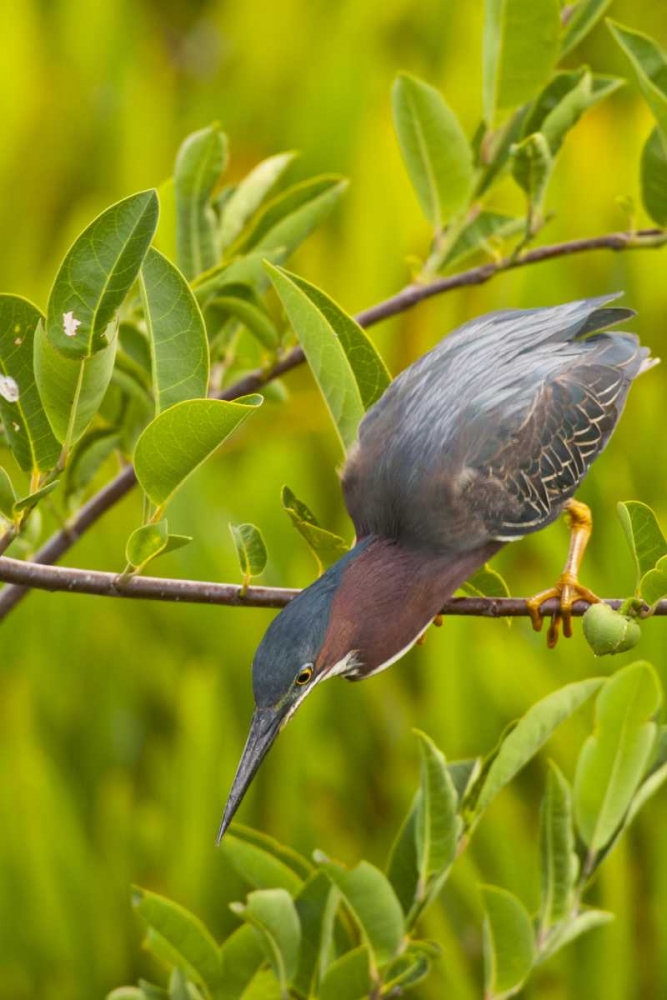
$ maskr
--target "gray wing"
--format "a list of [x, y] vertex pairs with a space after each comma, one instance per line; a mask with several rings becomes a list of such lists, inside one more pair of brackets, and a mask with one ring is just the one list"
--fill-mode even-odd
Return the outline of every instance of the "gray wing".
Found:
[[395, 380], [361, 424], [358, 445], [342, 474], [346, 502], [360, 538], [372, 532], [432, 547], [468, 548], [494, 538], [508, 540], [538, 529], [556, 517], [608, 440], [619, 417], [632, 379], [652, 362], [633, 334], [591, 334], [632, 314], [628, 310], [609, 308], [605, 297], [554, 308], [489, 314], [457, 330]]

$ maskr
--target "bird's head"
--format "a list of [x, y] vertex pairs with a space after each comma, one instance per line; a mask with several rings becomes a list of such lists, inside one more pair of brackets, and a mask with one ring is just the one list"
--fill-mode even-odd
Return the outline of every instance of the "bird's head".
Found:
[[354, 550], [333, 566], [318, 580], [292, 600], [272, 622], [257, 649], [252, 667], [255, 708], [248, 736], [226, 806], [218, 837], [219, 842], [229, 825], [260, 765], [282, 728], [321, 680], [336, 674], [353, 674], [356, 660], [349, 628], [344, 627], [343, 619], [351, 620], [342, 609], [345, 596], [342, 584], [347, 566], [358, 553]]

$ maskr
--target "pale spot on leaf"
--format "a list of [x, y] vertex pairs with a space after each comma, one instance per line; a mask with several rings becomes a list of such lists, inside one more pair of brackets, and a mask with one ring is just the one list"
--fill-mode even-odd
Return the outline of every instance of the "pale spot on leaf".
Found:
[[75, 318], [73, 311], [68, 312], [63, 314], [63, 326], [65, 335], [69, 337], [74, 337], [81, 322]]
[[0, 376], [0, 395], [6, 400], [11, 403], [17, 402], [19, 398], [19, 387], [16, 381], [12, 378], [8, 376]]

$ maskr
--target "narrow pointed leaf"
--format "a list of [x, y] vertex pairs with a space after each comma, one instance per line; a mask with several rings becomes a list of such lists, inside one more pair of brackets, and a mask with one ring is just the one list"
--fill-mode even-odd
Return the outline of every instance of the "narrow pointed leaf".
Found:
[[421, 789], [414, 798], [409, 811], [392, 845], [386, 869], [388, 878], [397, 896], [406, 917], [412, 911], [414, 904], [418, 902], [418, 891], [420, 874], [416, 830], [421, 797]]
[[328, 923], [332, 927], [331, 911], [332, 903], [339, 897], [339, 893], [325, 873], [320, 870], [312, 873], [294, 896], [294, 902], [301, 923], [302, 933], [301, 949], [297, 973], [294, 979], [294, 987], [301, 994], [309, 997], [320, 963], [326, 968], [326, 963], [321, 963], [323, 946], [327, 950]]
[[71, 446], [80, 439], [99, 410], [112, 376], [117, 346], [117, 336], [108, 346], [87, 359], [74, 360], [61, 354], [48, 340], [42, 322], [35, 329], [34, 355], [35, 377], [42, 403], [55, 437], [61, 443], [68, 441]]
[[265, 260], [279, 265], [287, 259], [288, 251], [284, 246], [271, 249], [264, 249], [248, 253], [210, 269], [192, 282], [192, 290], [201, 306], [204, 307], [219, 294], [226, 294], [225, 289], [229, 286], [248, 285], [256, 294], [266, 290], [270, 283], [265, 267]]
[[425, 889], [433, 876], [438, 876], [447, 870], [454, 860], [462, 822], [457, 815], [458, 797], [443, 754], [426, 734], [416, 731], [420, 746], [421, 766], [421, 794], [417, 816], [416, 838], [420, 880]]
[[660, 129], [655, 127], [644, 145], [641, 162], [641, 179], [642, 201], [645, 209], [653, 221], [660, 226], [667, 226], [667, 140], [661, 133]]
[[172, 969], [169, 985], [169, 1000], [191, 1000], [191, 995], [188, 990], [186, 980], [182, 972], [179, 968]]
[[61, 451], [60, 444], [54, 435], [43, 407], [35, 380], [33, 362], [35, 332], [42, 319], [40, 311], [30, 302], [17, 296], [2, 294], [0, 298], [0, 376], [12, 380], [16, 387], [15, 398], [8, 399], [0, 392], [0, 421], [4, 426], [11, 449], [20, 467], [26, 472], [47, 472], [56, 466]]
[[134, 887], [132, 894], [132, 901], [135, 908], [149, 926], [160, 935], [181, 958], [183, 967], [194, 976], [197, 982], [205, 984], [210, 990], [215, 990], [220, 980], [221, 965], [218, 947], [208, 931], [200, 920], [178, 904], [154, 893]]
[[577, 765], [574, 786], [574, 803], [577, 828], [591, 852], [596, 853], [605, 847], [622, 821], [639, 786], [655, 745], [657, 726], [652, 720], [662, 701], [662, 695], [655, 671], [647, 662], [640, 661], [620, 671], [606, 682], [597, 699], [595, 731], [584, 744]]
[[654, 513], [647, 505], [637, 501], [629, 501], [617, 504], [617, 513], [636, 563], [637, 573], [637, 586], [648, 571], [654, 568], [661, 558], [667, 555], [667, 543]]
[[561, 42], [561, 57], [566, 55], [579, 44], [601, 18], [613, 0], [580, 0], [575, 5], [564, 30]]
[[236, 822], [231, 835], [244, 842], [260, 848], [265, 852], [280, 860], [298, 876], [300, 881], [308, 877], [316, 870], [312, 862], [296, 851], [280, 842], [276, 839], [265, 833]]
[[104, 463], [120, 446], [120, 435], [113, 429], [105, 429], [93, 430], [80, 441], [73, 453], [67, 469], [67, 477], [65, 487], [66, 495], [76, 494], [88, 486]]
[[376, 961], [380, 965], [392, 958], [398, 951], [403, 941], [404, 927], [403, 911], [389, 880], [376, 867], [363, 860], [353, 869], [344, 869], [339, 865], [331, 862], [323, 864], [323, 869], [340, 891], [351, 913], [358, 924], [364, 941], [369, 945]]
[[51, 482], [30, 494], [16, 500], [14, 504], [14, 512], [16, 513], [33, 508], [44, 497], [48, 495], [58, 487], [60, 481], [56, 480]]
[[465, 135], [455, 115], [435, 88], [413, 76], [403, 73], [398, 76], [392, 88], [392, 101], [394, 122], [402, 155], [411, 181], [425, 216], [436, 230], [440, 230], [453, 213], [465, 204], [472, 179], [472, 152]]
[[349, 550], [344, 540], [337, 535], [321, 527], [319, 523], [305, 503], [297, 498], [289, 487], [283, 486], [281, 497], [283, 507], [295, 527], [307, 543], [316, 560], [320, 573]]
[[578, 872], [578, 860], [575, 851], [575, 841], [572, 817], [571, 789], [569, 785], [555, 764], [550, 763], [546, 793], [541, 806], [540, 817], [541, 892], [540, 913], [540, 927], [545, 931], [566, 917], [572, 910], [574, 895], [574, 887]]
[[498, 792], [518, 773], [539, 750], [558, 726], [568, 718], [604, 684], [603, 678], [593, 678], [567, 685], [542, 699], [530, 708], [503, 740], [487, 773], [480, 778], [481, 788], [471, 790], [472, 806], [478, 816], [484, 811]]
[[612, 34], [632, 64], [640, 88], [651, 109], [662, 134], [663, 140], [667, 142], [667, 55], [657, 42], [645, 34], [627, 28], [609, 19], [607, 23]]
[[292, 151], [272, 156], [258, 164], [237, 186], [224, 207], [220, 229], [220, 241], [223, 249], [229, 246], [241, 232], [248, 221], [260, 207], [298, 154]]
[[267, 264], [268, 272], [300, 342], [330, 412], [344, 448], [348, 448], [356, 438], [358, 426], [365, 412], [383, 393], [390, 381], [386, 367], [363, 330], [336, 304], [317, 288], [295, 275], [282, 269]]
[[283, 192], [272, 201], [268, 203], [246, 235], [241, 237], [232, 249], [245, 255], [251, 250], [272, 250], [280, 248], [286, 259], [327, 217], [347, 188], [347, 181], [335, 175], [326, 175], [297, 184]]
[[234, 402], [215, 400], [191, 400], [182, 402], [159, 414], [144, 430], [137, 443], [135, 453], [135, 470], [140, 484], [151, 501], [158, 506], [166, 504], [185, 481], [262, 402], [262, 396], [249, 396]]
[[264, 941], [266, 956], [285, 993], [297, 970], [301, 938], [301, 930], [299, 918], [292, 899], [284, 889], [255, 890], [248, 895], [246, 905], [232, 904], [233, 911], [244, 919], [259, 931]]
[[215, 310], [222, 322], [227, 318], [237, 319], [266, 349], [273, 351], [279, 346], [280, 336], [274, 324], [258, 298], [251, 288], [237, 283], [227, 285], [222, 285], [220, 292], [207, 305], [207, 310]]
[[521, 105], [530, 100], [549, 77], [557, 58], [560, 42], [560, 0], [486, 0], [483, 45], [484, 86], [483, 90], [484, 116], [488, 125], [493, 124], [496, 114]]
[[112, 326], [119, 308], [138, 276], [142, 262], [156, 229], [159, 209], [156, 192], [149, 189], [117, 203], [98, 216], [77, 239], [66, 255], [55, 280], [47, 308], [46, 331], [50, 344], [68, 358], [81, 360], [107, 349], [113, 334]]
[[536, 99], [525, 121], [523, 132], [524, 137], [540, 131], [546, 138], [551, 154], [555, 155], [559, 150], [567, 134], [576, 124], [583, 113], [620, 88], [623, 84], [622, 80], [614, 77], [594, 76], [585, 68], [572, 71], [557, 72]]
[[177, 268], [156, 250], [149, 248], [141, 270], [141, 287], [145, 318], [150, 342], [156, 409], [157, 414], [183, 400], [206, 397], [208, 390], [209, 368], [209, 350], [204, 320], [197, 302], [188, 284]]
[[491, 886], [482, 886], [482, 893], [486, 914], [484, 928], [485, 996], [491, 1000], [497, 1000], [510, 995], [520, 987], [530, 973], [536, 957], [532, 921], [523, 904], [514, 896], [505, 890]]
[[366, 1000], [371, 994], [372, 983], [371, 976], [371, 954], [369, 949], [365, 944], [355, 949], [346, 953], [331, 964], [324, 976], [317, 995], [318, 1000]]
[[179, 149], [174, 170], [174, 185], [176, 208], [176, 241], [178, 266], [187, 279], [192, 279], [218, 262], [220, 250], [216, 215], [211, 203], [213, 195], [227, 161], [227, 138], [215, 123], [188, 136]]

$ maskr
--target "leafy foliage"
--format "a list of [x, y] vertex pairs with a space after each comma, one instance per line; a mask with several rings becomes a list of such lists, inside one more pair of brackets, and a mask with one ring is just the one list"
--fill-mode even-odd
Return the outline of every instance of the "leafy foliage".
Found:
[[565, 776], [551, 763], [540, 818], [542, 886], [539, 912], [534, 920], [520, 900], [506, 890], [488, 885], [479, 887], [484, 908], [484, 951], [486, 996], [498, 1000], [516, 994], [535, 967], [577, 937], [611, 920], [610, 913], [583, 907], [582, 899], [595, 871], [627, 823], [667, 776], [667, 764], [653, 757], [657, 731], [653, 718], [663, 698], [653, 668], [640, 661], [605, 681], [581, 682], [564, 698], [557, 691], [506, 731], [496, 749], [480, 768], [469, 762], [448, 763], [428, 735], [417, 733], [422, 760], [419, 789], [391, 853], [386, 874], [365, 860], [350, 869], [315, 852], [316, 867], [267, 836], [236, 825], [221, 846], [246, 884], [252, 887], [244, 903], [232, 903], [232, 911], [244, 922], [218, 947], [200, 922], [176, 903], [137, 889], [133, 900], [148, 926], [146, 945], [170, 970], [180, 969], [209, 1000], [252, 995], [244, 991], [261, 987], [267, 997], [274, 985], [282, 997], [354, 1000], [408, 990], [427, 976], [440, 951], [415, 935], [415, 924], [440, 892], [457, 857], [469, 842], [474, 826], [500, 787], [529, 762], [551, 731], [597, 690], [596, 726], [580, 752], [573, 795]]

